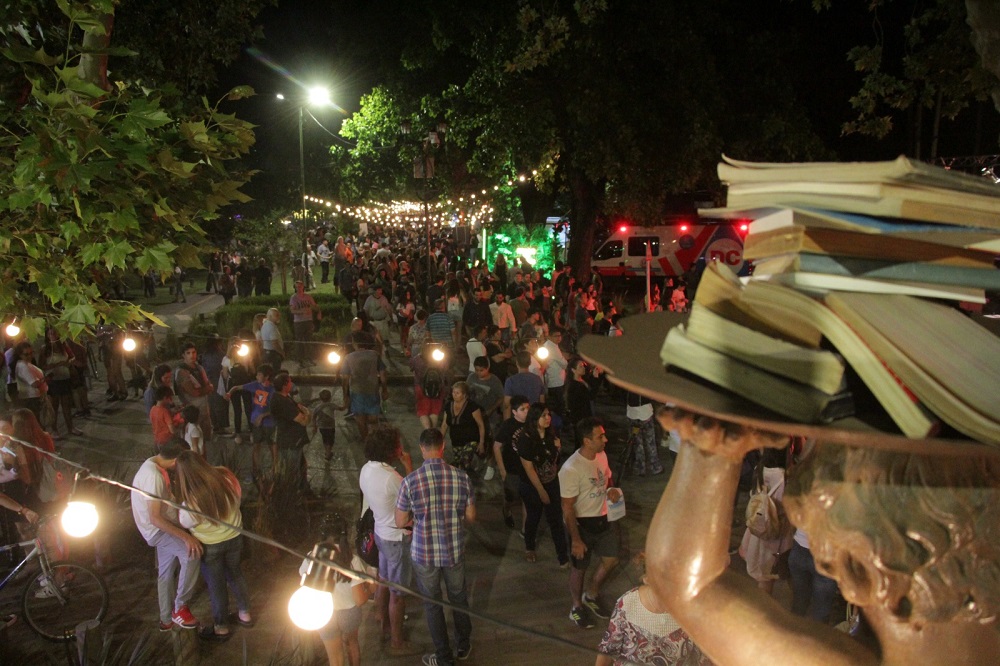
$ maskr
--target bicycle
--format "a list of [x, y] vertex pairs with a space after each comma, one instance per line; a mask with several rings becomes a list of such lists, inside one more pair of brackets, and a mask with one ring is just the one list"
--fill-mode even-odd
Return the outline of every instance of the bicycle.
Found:
[[[41, 537], [37, 533], [33, 539], [0, 547], [0, 553], [11, 551], [19, 547], [24, 548], [28, 555], [0, 582], [0, 591], [7, 587], [31, 561], [37, 559], [41, 570], [39, 574], [30, 576], [21, 595], [21, 605], [23, 616], [29, 627], [43, 638], [56, 642], [74, 640], [76, 627], [81, 623], [91, 620], [103, 620], [109, 608], [109, 595], [106, 582], [100, 575], [83, 565], [64, 561], [50, 562]], [[51, 515], [39, 522], [39, 527], [53, 518]]]

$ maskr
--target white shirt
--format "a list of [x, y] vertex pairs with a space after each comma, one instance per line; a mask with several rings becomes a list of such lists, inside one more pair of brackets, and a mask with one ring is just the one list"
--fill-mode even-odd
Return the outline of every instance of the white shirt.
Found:
[[[148, 493], [161, 497], [166, 498], [170, 495], [168, 478], [165, 470], [159, 467], [151, 457], [143, 462], [133, 480], [133, 486]], [[160, 529], [154, 526], [150, 519], [149, 503], [152, 501], [132, 490], [131, 495], [131, 501], [133, 516], [137, 527], [145, 540], [149, 543], [160, 533]], [[161, 504], [161, 514], [166, 520], [176, 523], [178, 518], [176, 509], [166, 504]]]
[[264, 350], [276, 351], [280, 353], [283, 352], [282, 340], [279, 327], [270, 320], [266, 318], [260, 329], [260, 339]]
[[607, 488], [610, 484], [611, 472], [605, 451], [598, 453], [593, 461], [587, 459], [577, 450], [564, 464], [559, 473], [560, 494], [562, 498], [576, 498], [575, 513], [576, 517], [597, 517], [607, 515]]
[[547, 340], [543, 346], [549, 351], [548, 363], [545, 370], [545, 374], [544, 379], [547, 388], [557, 388], [563, 386], [565, 382], [566, 368], [568, 364], [567, 360], [558, 345], [551, 340]]
[[395, 526], [395, 510], [397, 497], [402, 480], [401, 475], [390, 465], [381, 462], [369, 461], [361, 469], [359, 482], [360, 488], [372, 511], [375, 521], [375, 533], [381, 539], [388, 541], [402, 541], [405, 531]]
[[477, 357], [482, 356], [486, 356], [487, 354], [484, 344], [477, 339], [474, 338], [469, 340], [466, 344], [467, 353], [469, 358], [469, 372], [474, 372], [474, 362]]

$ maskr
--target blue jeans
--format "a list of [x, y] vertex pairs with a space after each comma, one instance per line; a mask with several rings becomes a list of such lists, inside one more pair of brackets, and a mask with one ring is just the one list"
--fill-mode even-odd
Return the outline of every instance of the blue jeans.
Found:
[[[422, 594], [436, 601], [441, 600], [441, 584], [443, 579], [450, 604], [468, 608], [465, 578], [464, 561], [450, 567], [426, 566], [413, 562], [412, 567], [416, 578], [418, 589]], [[452, 664], [454, 659], [450, 646], [446, 621], [443, 607], [434, 603], [424, 602], [425, 614], [439, 664]], [[466, 650], [470, 647], [471, 627], [471, 620], [467, 614], [454, 611], [455, 637], [456, 646], [460, 650]]]
[[228, 601], [227, 584], [232, 591], [239, 611], [249, 612], [250, 608], [247, 585], [240, 566], [242, 547], [242, 536], [238, 536], [217, 544], [205, 544], [201, 564], [201, 570], [209, 592], [211, 609], [215, 625], [225, 625], [228, 613]]
[[810, 550], [794, 542], [789, 557], [790, 580], [793, 596], [792, 613], [799, 616], [808, 616], [812, 619], [826, 624], [839, 588], [836, 581], [818, 573]]

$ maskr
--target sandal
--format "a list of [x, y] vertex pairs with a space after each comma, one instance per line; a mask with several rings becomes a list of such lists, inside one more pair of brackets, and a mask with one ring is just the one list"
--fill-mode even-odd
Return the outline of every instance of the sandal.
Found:
[[526, 561], [529, 562], [536, 562], [536, 555], [535, 551], [526, 551], [525, 556]]
[[210, 640], [218, 642], [224, 642], [230, 639], [233, 632], [227, 631], [224, 633], [217, 632], [213, 626], [203, 626], [198, 629], [198, 637], [205, 640]]

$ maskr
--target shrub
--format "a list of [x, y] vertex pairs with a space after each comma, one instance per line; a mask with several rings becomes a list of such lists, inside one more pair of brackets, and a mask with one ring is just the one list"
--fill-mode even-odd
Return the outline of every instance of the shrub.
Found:
[[[240, 299], [215, 311], [215, 331], [224, 338], [237, 335], [242, 331], [250, 332], [254, 315], [265, 313], [270, 307], [277, 307], [281, 313], [280, 329], [283, 337], [287, 342], [293, 340], [292, 317], [288, 304], [289, 297], [280, 295], [258, 296]], [[340, 331], [346, 329], [352, 317], [351, 307], [344, 297], [338, 294], [320, 294], [312, 295], [324, 315], [315, 337], [320, 340], [337, 340]]]

